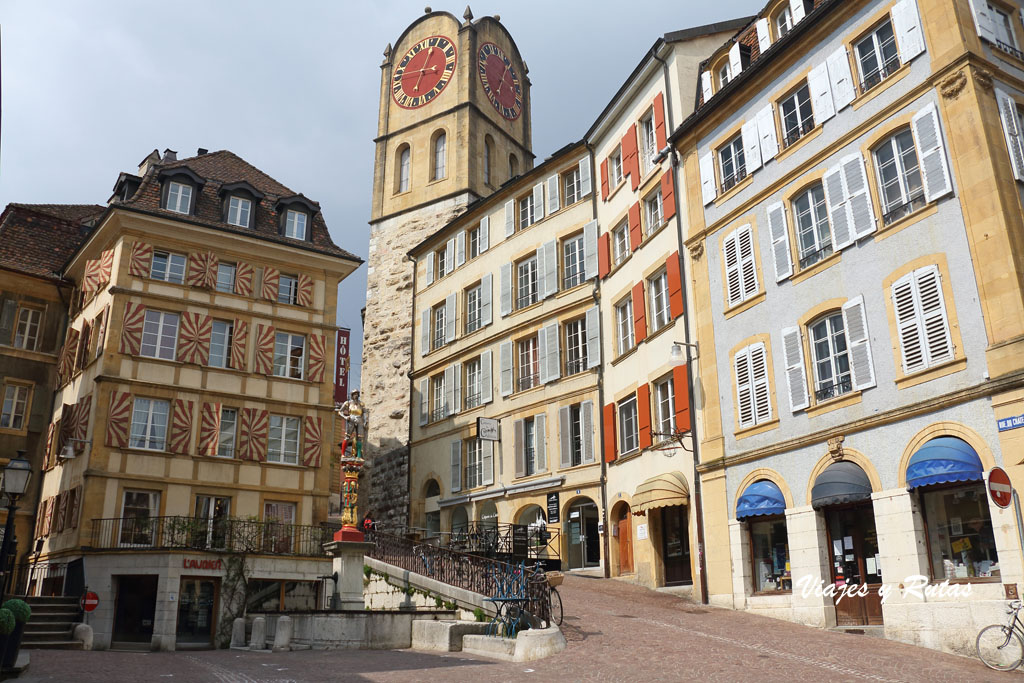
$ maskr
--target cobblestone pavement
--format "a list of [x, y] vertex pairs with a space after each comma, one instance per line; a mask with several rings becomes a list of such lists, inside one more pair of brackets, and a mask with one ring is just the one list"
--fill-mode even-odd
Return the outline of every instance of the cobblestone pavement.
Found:
[[77, 683], [120, 681], [213, 681], [219, 683], [267, 683], [337, 681], [559, 681], [776, 681], [780, 682], [891, 681], [963, 682], [1024, 680], [1019, 673], [999, 674], [986, 669], [980, 662], [866, 636], [834, 633], [732, 611], [698, 606], [678, 598], [614, 581], [569, 575], [561, 589], [566, 617], [563, 627], [569, 646], [564, 652], [542, 661], [516, 664], [488, 660], [459, 653], [442, 654], [401, 651], [308, 651], [276, 654], [221, 651], [161, 653], [32, 651], [32, 665], [20, 681], [73, 681]]

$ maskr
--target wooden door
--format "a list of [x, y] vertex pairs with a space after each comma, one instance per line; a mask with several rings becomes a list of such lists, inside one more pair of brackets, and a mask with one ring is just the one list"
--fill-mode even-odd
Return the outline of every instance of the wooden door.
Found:
[[[883, 625], [881, 599], [879, 592], [882, 582], [882, 576], [872, 503], [868, 502], [827, 509], [825, 513], [831, 578], [837, 589], [835, 603], [838, 626]], [[865, 585], [865, 595], [851, 595], [855, 589]], [[849, 587], [844, 593], [838, 589]]]
[[664, 567], [665, 585], [684, 585], [692, 583], [690, 561], [689, 541], [686, 509], [683, 505], [661, 508], [662, 520], [662, 544]]
[[618, 540], [619, 562], [619, 574], [633, 573], [632, 541], [631, 536], [631, 521], [630, 514], [627, 512], [624, 519], [618, 520]]

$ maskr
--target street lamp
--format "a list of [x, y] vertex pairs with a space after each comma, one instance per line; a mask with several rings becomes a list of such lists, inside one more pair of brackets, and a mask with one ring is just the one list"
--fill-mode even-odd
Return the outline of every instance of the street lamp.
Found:
[[692, 348], [696, 357], [697, 351], [697, 343], [673, 342], [670, 352], [670, 366], [677, 367], [686, 365], [688, 361], [687, 355], [684, 354], [683, 347]]
[[12, 538], [14, 534], [14, 523], [18, 500], [26, 491], [32, 475], [32, 468], [30, 463], [24, 458], [26, 451], [18, 450], [16, 458], [11, 459], [3, 471], [0, 481], [0, 491], [8, 498], [7, 517], [2, 544], [0, 548], [0, 571], [4, 575], [0, 583], [0, 604], [2, 604], [10, 574], [7, 569]]

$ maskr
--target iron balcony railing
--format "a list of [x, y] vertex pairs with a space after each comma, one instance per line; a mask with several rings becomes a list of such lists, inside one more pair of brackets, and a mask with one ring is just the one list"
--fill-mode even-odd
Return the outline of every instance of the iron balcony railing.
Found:
[[1024, 61], [1024, 54], [1018, 49], [1001, 41], [997, 40], [996, 43], [996, 47], [1002, 51], [1007, 53], [1015, 57], [1020, 60]]
[[313, 557], [324, 556], [323, 544], [332, 540], [337, 527], [286, 524], [273, 521], [261, 521], [233, 518], [214, 519], [182, 516], [150, 517], [149, 516], [92, 519], [91, 548], [95, 550], [173, 550], [177, 549]]
[[828, 244], [814, 251], [802, 255], [799, 260], [799, 264], [801, 269], [811, 266], [827, 257], [833, 253], [833, 248], [831, 244]]
[[899, 69], [902, 65], [898, 56], [894, 56], [877, 70], [867, 75], [860, 84], [861, 92], [864, 93], [875, 87]]
[[518, 378], [518, 391], [524, 391], [539, 385], [539, 373], [534, 372], [520, 375]]
[[445, 419], [448, 415], [446, 410], [443, 407], [432, 410], [430, 416], [430, 422], [436, 422]]
[[567, 360], [565, 364], [565, 375], [570, 376], [584, 372], [587, 368], [587, 360], [584, 356], [579, 358], [572, 358]]
[[534, 304], [539, 300], [537, 291], [534, 290], [527, 293], [522, 294], [517, 297], [516, 308], [518, 310], [528, 307]]
[[783, 142], [783, 147], [787, 148], [812, 131], [815, 127], [813, 117], [809, 117], [792, 129], [786, 131]]
[[724, 193], [746, 178], [747, 173], [744, 165], [743, 167], [738, 168], [734, 174], [723, 178], [721, 191]]
[[883, 224], [888, 225], [922, 208], [927, 204], [923, 191], [906, 202], [890, 210], [883, 215]]
[[480, 406], [482, 401], [481, 395], [482, 394], [478, 391], [471, 393], [467, 394], [465, 400], [465, 406], [467, 410]]
[[584, 282], [584, 274], [582, 270], [575, 271], [577, 272], [566, 273], [564, 278], [563, 289], [567, 290], [577, 286]]
[[822, 387], [815, 391], [815, 397], [818, 402], [823, 401], [840, 396], [852, 390], [852, 381], [850, 376], [846, 376], [835, 382], [831, 382], [822, 386]]

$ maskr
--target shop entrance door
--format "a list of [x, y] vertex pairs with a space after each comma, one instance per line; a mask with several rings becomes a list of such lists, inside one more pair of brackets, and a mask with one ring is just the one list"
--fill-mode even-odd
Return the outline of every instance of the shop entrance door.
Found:
[[565, 522], [565, 531], [568, 538], [568, 569], [576, 569], [600, 566], [600, 539], [598, 531], [598, 510], [594, 503], [585, 498], [584, 502], [577, 503], [570, 506], [568, 516]]
[[882, 583], [882, 572], [879, 561], [879, 552], [872, 503], [869, 501], [850, 506], [826, 508], [825, 513], [828, 536], [831, 578], [837, 589], [848, 585], [867, 586], [867, 594], [863, 596], [853, 596], [837, 593], [835, 604], [838, 626], [883, 625], [881, 599], [878, 591]]
[[219, 587], [217, 579], [205, 578], [181, 577], [177, 623], [177, 644], [212, 646], [215, 629], [216, 608]]
[[685, 506], [662, 507], [662, 539], [666, 586], [692, 584], [687, 517]]
[[633, 573], [632, 543], [631, 534], [631, 516], [628, 508], [626, 508], [623, 514], [624, 518], [617, 521], [618, 552], [619, 550], [619, 570], [620, 574]]
[[155, 614], [158, 579], [157, 575], [145, 575], [141, 576], [114, 576], [117, 586], [114, 625], [112, 637], [113, 641], [148, 643], [152, 641]]

